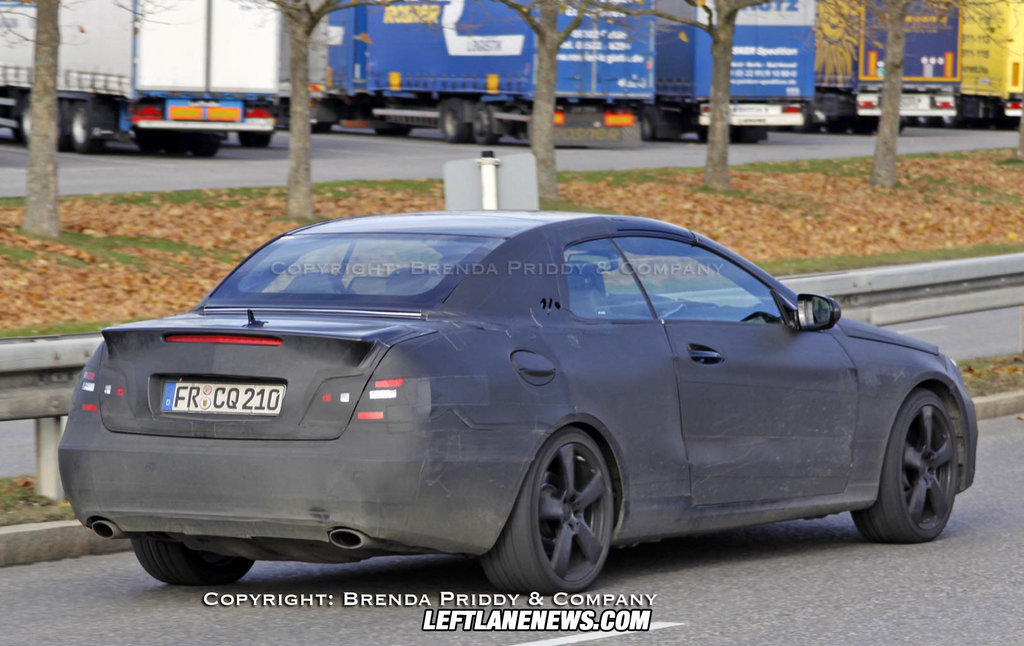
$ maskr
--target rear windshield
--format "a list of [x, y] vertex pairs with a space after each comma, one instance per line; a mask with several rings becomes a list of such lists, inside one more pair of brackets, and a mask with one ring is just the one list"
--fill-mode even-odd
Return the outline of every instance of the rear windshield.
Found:
[[473, 272], [476, 264], [503, 241], [499, 238], [454, 235], [420, 234], [353, 233], [349, 234], [301, 234], [286, 236], [267, 245], [244, 262], [213, 291], [205, 306], [288, 306], [350, 308], [419, 309], [439, 304], [465, 276]]

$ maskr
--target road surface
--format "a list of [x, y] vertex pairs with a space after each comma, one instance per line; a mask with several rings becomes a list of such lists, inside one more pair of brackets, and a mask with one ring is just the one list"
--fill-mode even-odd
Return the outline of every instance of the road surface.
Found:
[[[111, 153], [91, 156], [68, 153], [59, 154], [59, 189], [62, 194], [83, 194], [158, 190], [283, 185], [287, 174], [287, 132], [277, 132], [269, 149], [250, 149], [238, 147], [232, 138], [213, 159], [141, 154], [132, 144], [111, 145]], [[453, 145], [441, 142], [432, 131], [419, 131], [412, 137], [382, 137], [366, 133], [339, 132], [312, 136], [312, 173], [314, 181], [441, 177], [445, 161], [477, 157], [482, 147], [473, 144]], [[696, 167], [704, 164], [706, 146], [693, 141], [648, 142], [642, 148], [621, 150], [567, 149], [558, 150], [558, 165], [561, 170], [607, 170], [677, 166]], [[731, 146], [730, 153], [732, 163], [865, 156], [873, 154], [874, 136], [772, 132], [767, 143]], [[900, 140], [900, 153], [942, 152], [983, 148], [1016, 147], [1017, 136], [1015, 131], [907, 128]], [[25, 192], [26, 148], [16, 144], [0, 128], [0, 197], [22, 196]], [[492, 146], [499, 155], [527, 151], [525, 144]]]
[[[603, 646], [675, 644], [776, 646], [818, 644], [862, 646], [904, 644], [1004, 645], [1024, 643], [1024, 508], [1017, 502], [1024, 487], [1024, 423], [1014, 418], [983, 421], [976, 485], [958, 499], [949, 525], [939, 541], [922, 545], [877, 545], [862, 541], [847, 514], [674, 540], [614, 551], [593, 593], [656, 595], [652, 620], [676, 625], [646, 634], [611, 636], [587, 643]], [[421, 633], [423, 607], [342, 607], [343, 593], [425, 594], [435, 605], [441, 592], [493, 593], [475, 560], [449, 556], [392, 557], [345, 565], [258, 563], [241, 582], [217, 590], [224, 593], [334, 594], [337, 604], [321, 608], [249, 607], [204, 607], [205, 588], [173, 588], [156, 582], [143, 572], [130, 552], [0, 569], [0, 606], [4, 615], [1, 644], [149, 644], [153, 646], [191, 644], [481, 644], [488, 645], [555, 644], [547, 640], [581, 636], [555, 633]]]

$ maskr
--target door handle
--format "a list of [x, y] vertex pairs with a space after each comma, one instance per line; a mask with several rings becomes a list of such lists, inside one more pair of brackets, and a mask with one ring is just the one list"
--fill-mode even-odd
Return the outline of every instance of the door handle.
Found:
[[687, 348], [691, 360], [702, 365], [709, 365], [721, 363], [725, 360], [720, 353], [709, 347], [698, 344], [688, 344]]
[[517, 350], [510, 355], [511, 362], [521, 377], [530, 384], [539, 386], [544, 385], [553, 380], [557, 370], [555, 365], [543, 355], [527, 350]]

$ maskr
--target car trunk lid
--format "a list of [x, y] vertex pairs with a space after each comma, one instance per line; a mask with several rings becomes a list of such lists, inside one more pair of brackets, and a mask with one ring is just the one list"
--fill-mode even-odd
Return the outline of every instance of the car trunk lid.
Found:
[[[433, 331], [423, 323], [338, 317], [303, 317], [296, 315], [246, 326], [246, 315], [210, 315], [194, 314], [103, 330], [109, 358], [95, 375], [103, 426], [114, 432], [170, 436], [233, 439], [284, 440], [323, 440], [336, 438], [343, 432], [376, 365], [391, 344]], [[233, 391], [236, 407], [240, 398], [262, 391], [268, 398], [281, 397], [279, 409], [216, 411], [211, 403], [215, 394], [222, 399]], [[193, 388], [193, 410], [168, 410], [167, 402], [177, 385]]]

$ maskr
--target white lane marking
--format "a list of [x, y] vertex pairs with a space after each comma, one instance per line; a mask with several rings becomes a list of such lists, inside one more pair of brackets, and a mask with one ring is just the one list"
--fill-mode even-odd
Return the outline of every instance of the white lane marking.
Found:
[[[617, 636], [631, 634], [636, 634], [642, 631], [609, 631], [611, 632], [588, 633], [584, 633], [536, 641], [520, 643], [511, 646], [557, 646], [604, 639]], [[683, 622], [652, 622], [649, 631], [643, 631], [646, 632], [685, 625]]]
[[949, 326], [943, 325], [937, 325], [933, 326], [925, 326], [913, 328], [907, 328], [894, 330], [902, 334], [910, 334], [928, 331], [931, 331], [945, 329]]

